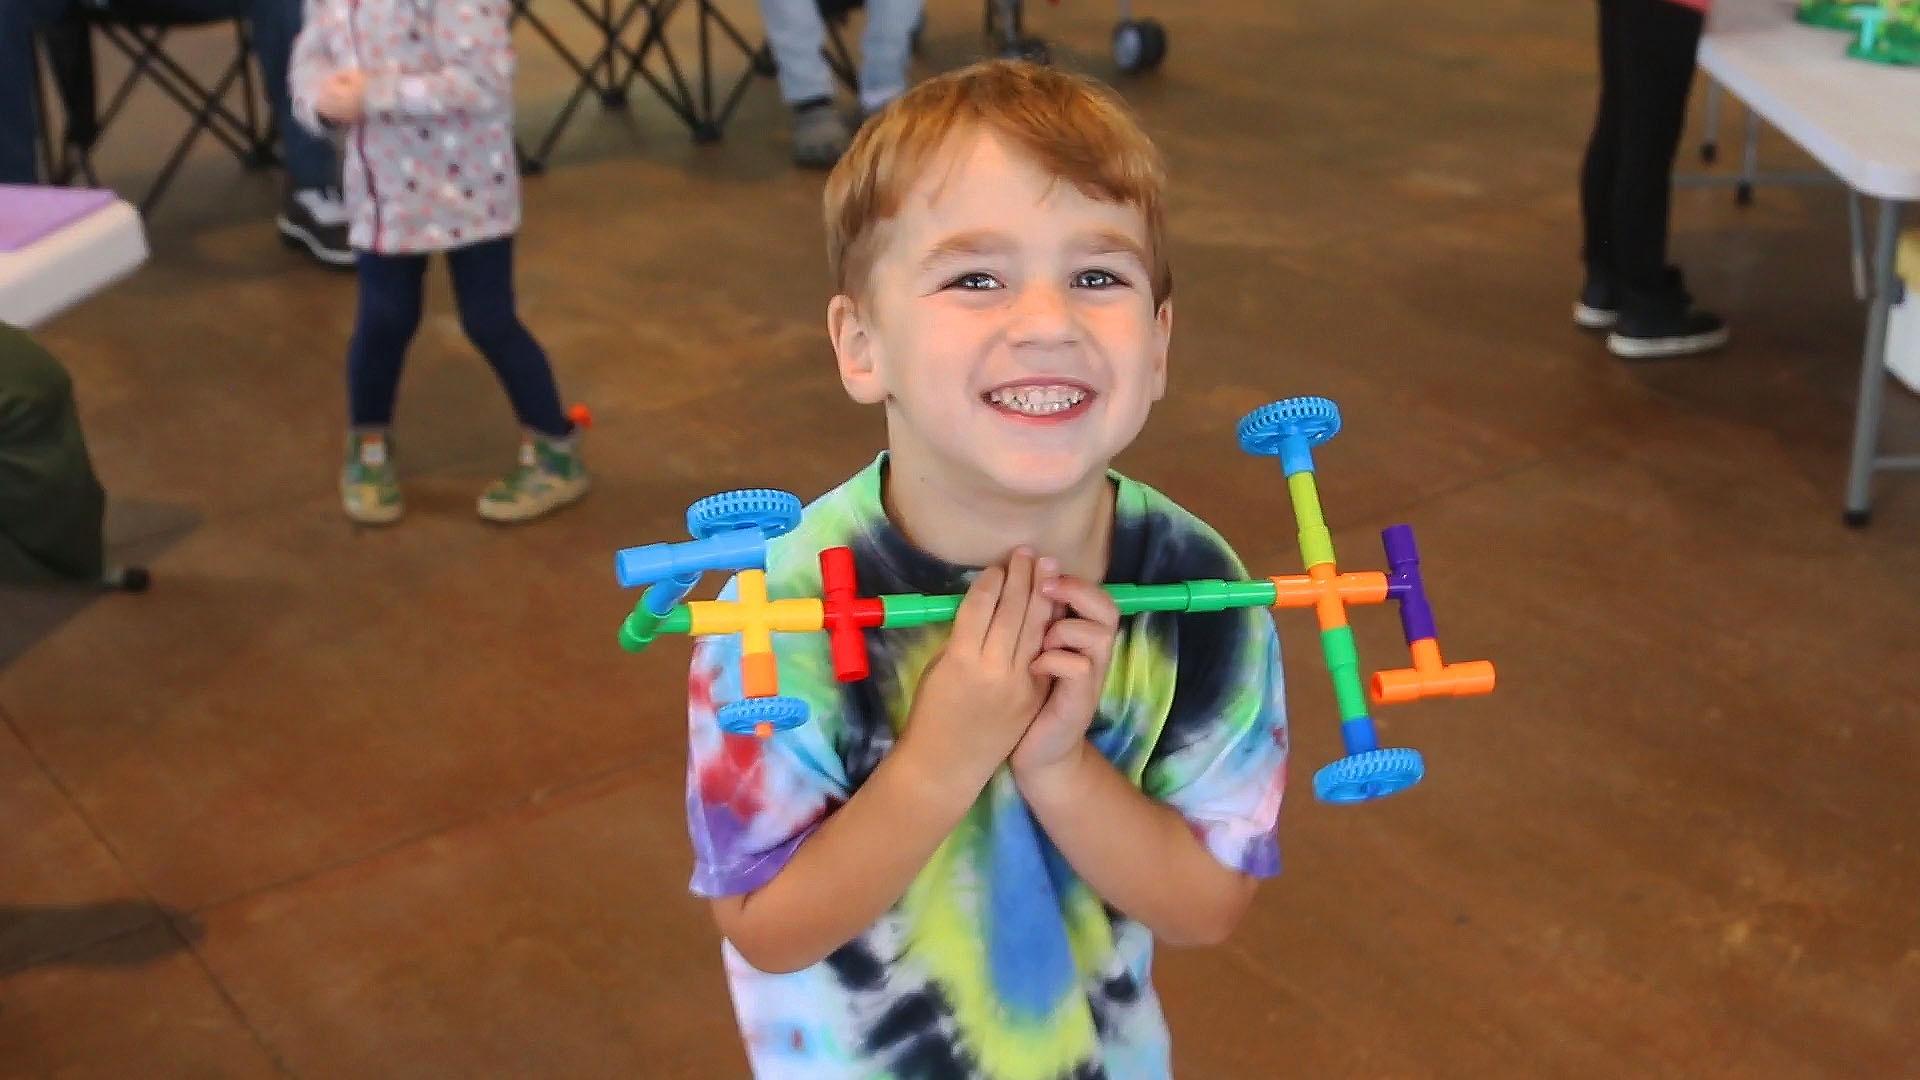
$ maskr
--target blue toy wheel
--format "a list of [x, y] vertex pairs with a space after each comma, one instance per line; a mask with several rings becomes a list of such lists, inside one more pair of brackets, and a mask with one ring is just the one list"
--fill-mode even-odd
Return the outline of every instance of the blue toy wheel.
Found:
[[1407, 748], [1385, 748], [1348, 756], [1326, 765], [1314, 775], [1315, 794], [1321, 801], [1337, 804], [1361, 803], [1388, 796], [1416, 785], [1424, 777], [1424, 764], [1420, 752]]
[[807, 705], [799, 699], [781, 696], [746, 698], [718, 708], [716, 715], [720, 726], [729, 733], [749, 736], [758, 734], [763, 725], [773, 732], [789, 730], [806, 722], [809, 712]]
[[1241, 420], [1237, 428], [1239, 442], [1245, 451], [1256, 456], [1279, 456], [1285, 439], [1291, 436], [1303, 438], [1309, 447], [1321, 445], [1338, 433], [1341, 426], [1340, 411], [1333, 401], [1324, 397], [1306, 396], [1286, 399], [1268, 404], [1252, 411]]
[[714, 535], [746, 528], [759, 528], [769, 540], [782, 535], [796, 527], [801, 517], [801, 502], [794, 494], [774, 489], [740, 489], [716, 494], [699, 500], [689, 506], [686, 517], [689, 534], [696, 540], [704, 540]]

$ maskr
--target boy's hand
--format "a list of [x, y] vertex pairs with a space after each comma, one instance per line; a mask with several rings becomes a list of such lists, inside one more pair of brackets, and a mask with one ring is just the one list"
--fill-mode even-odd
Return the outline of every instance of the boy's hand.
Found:
[[1009, 761], [1022, 786], [1059, 766], [1072, 763], [1086, 747], [1085, 735], [1093, 719], [1106, 678], [1119, 625], [1119, 612], [1110, 595], [1096, 583], [1064, 575], [1045, 588], [1045, 593], [1070, 615], [1053, 622], [1043, 640], [1044, 651], [1033, 660], [1032, 670], [1053, 680], [1051, 692]]
[[989, 568], [976, 578], [958, 608], [948, 642], [920, 680], [899, 747], [929, 766], [923, 774], [934, 783], [955, 785], [951, 792], [970, 801], [1021, 740], [1046, 698], [1050, 676], [1034, 669], [1055, 605], [1043, 590], [1057, 572], [1052, 560], [1038, 560], [1022, 548], [1011, 557], [1006, 568]]
[[315, 100], [315, 111], [325, 119], [343, 125], [358, 123], [363, 117], [365, 86], [365, 76], [358, 68], [335, 71], [325, 79]]

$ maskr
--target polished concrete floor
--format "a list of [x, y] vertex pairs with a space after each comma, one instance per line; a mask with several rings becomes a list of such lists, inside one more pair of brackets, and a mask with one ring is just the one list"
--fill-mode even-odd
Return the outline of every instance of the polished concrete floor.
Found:
[[[1523, 3], [1285, 5], [1228, 0], [1159, 7], [1173, 34], [1166, 70], [1122, 85], [1172, 160], [1179, 315], [1173, 392], [1122, 465], [1212, 519], [1260, 572], [1295, 569], [1290, 515], [1273, 467], [1236, 453], [1230, 427], [1246, 407], [1300, 392], [1337, 397], [1349, 426], [1320, 456], [1322, 492], [1347, 565], [1377, 566], [1383, 524], [1417, 524], [1448, 650], [1501, 664], [1495, 697], [1388, 711], [1387, 737], [1426, 752], [1430, 778], [1417, 792], [1362, 809], [1317, 805], [1300, 782], [1282, 818], [1287, 865], [1225, 948], [1164, 953], [1159, 970], [1183, 1077], [1887, 1077], [1920, 1075], [1920, 477], [1882, 479], [1874, 527], [1847, 532], [1838, 511], [1862, 321], [1847, 275], [1844, 202], [1830, 189], [1770, 189], [1744, 211], [1722, 190], [1679, 197], [1674, 242], [1699, 295], [1733, 320], [1735, 346], [1704, 361], [1626, 367], [1571, 327], [1576, 165], [1594, 94], [1590, 7]], [[334, 491], [352, 280], [306, 265], [273, 242], [274, 180], [201, 152], [150, 222], [156, 256], [138, 275], [56, 320], [41, 337], [73, 370], [96, 462], [115, 499], [110, 539], [157, 574], [148, 596], [0, 593], [0, 1075], [739, 1077], [744, 1072], [707, 915], [686, 893], [679, 647], [630, 659], [612, 637], [628, 605], [609, 573], [614, 549], [678, 534], [683, 505], [708, 491], [764, 483], [815, 495], [870, 457], [880, 429], [839, 391], [824, 338], [819, 178], [789, 168], [772, 84], [759, 83], [721, 144], [699, 148], [652, 98], [616, 114], [588, 104], [528, 193], [519, 282], [524, 316], [552, 352], [568, 398], [592, 404], [595, 493], [551, 522], [505, 531], [475, 520], [470, 500], [513, 453], [506, 404], [461, 336], [441, 278], [404, 384], [399, 425], [411, 515], [398, 529], [363, 533], [341, 519]], [[1337, 752], [1334, 715], [1309, 624], [1285, 618], [1299, 779]], [[1080, 2], [1031, 10], [1070, 65], [1105, 75], [1109, 7]], [[565, 98], [564, 68], [523, 32], [522, 120], [534, 135]], [[979, 49], [977, 10], [942, 0], [930, 15], [926, 63], [952, 65]], [[119, 133], [102, 166], [132, 190], [163, 136]], [[1395, 619], [1362, 612], [1362, 652], [1379, 667], [1395, 659]], [[1894, 391], [1888, 438], [1920, 444], [1920, 402]], [[1769, 162], [1804, 164], [1769, 137]]]

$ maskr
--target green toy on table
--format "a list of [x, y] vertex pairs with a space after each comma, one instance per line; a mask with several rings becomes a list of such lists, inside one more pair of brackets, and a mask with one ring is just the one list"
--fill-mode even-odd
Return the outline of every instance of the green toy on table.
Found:
[[1823, 28], [1847, 30], [1854, 32], [1854, 42], [1848, 49], [1849, 56], [1871, 62], [1899, 66], [1920, 65], [1920, 0], [1802, 0], [1796, 18], [1802, 23]]

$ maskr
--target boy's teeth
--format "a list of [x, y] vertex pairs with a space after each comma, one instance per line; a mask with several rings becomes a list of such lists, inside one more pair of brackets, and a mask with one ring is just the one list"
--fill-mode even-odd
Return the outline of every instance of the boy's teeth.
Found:
[[987, 396], [993, 404], [1029, 415], [1043, 415], [1064, 411], [1077, 405], [1087, 397], [1087, 392], [1079, 388], [1060, 386], [1027, 386], [995, 390]]

